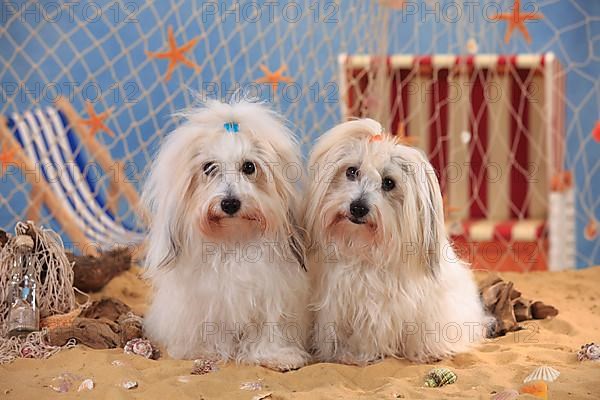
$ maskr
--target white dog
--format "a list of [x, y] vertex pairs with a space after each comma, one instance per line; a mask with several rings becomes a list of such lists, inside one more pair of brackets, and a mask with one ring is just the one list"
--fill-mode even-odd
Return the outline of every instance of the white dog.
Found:
[[313, 280], [315, 317], [314, 344], [317, 357], [322, 360], [356, 364], [364, 364], [386, 356], [403, 357], [418, 362], [437, 360], [465, 350], [481, 339], [488, 318], [484, 312], [471, 272], [456, 256], [446, 238], [440, 189], [434, 170], [420, 150], [397, 143], [392, 136], [383, 134], [381, 124], [369, 118], [340, 124], [323, 135], [318, 141], [310, 157], [310, 171], [314, 174], [304, 208], [304, 222], [314, 245], [308, 252], [308, 270]]
[[279, 370], [295, 369], [305, 364], [308, 358], [305, 347], [310, 328], [306, 306], [308, 301], [308, 278], [303, 270], [303, 250], [296, 224], [297, 204], [300, 197], [295, 179], [301, 172], [299, 148], [291, 133], [276, 114], [258, 103], [244, 102], [229, 104], [214, 101], [185, 114], [187, 121], [166, 139], [152, 167], [143, 195], [151, 220], [147, 246], [146, 271], [153, 285], [153, 299], [145, 320], [145, 329], [148, 336], [164, 346], [171, 356], [177, 358], [193, 358], [208, 357], [262, 365]]

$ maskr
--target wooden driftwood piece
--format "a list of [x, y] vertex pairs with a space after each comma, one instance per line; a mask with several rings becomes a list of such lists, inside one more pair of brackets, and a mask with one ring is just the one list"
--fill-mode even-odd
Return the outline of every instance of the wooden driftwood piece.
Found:
[[507, 282], [496, 276], [492, 276], [480, 283], [480, 293], [482, 301], [486, 310], [496, 318], [496, 324], [491, 334], [492, 337], [505, 335], [508, 332], [515, 331], [521, 329], [518, 323], [524, 321], [534, 319], [542, 319], [554, 316], [558, 314], [558, 309], [539, 301], [533, 302], [523, 298], [521, 292], [515, 289], [512, 282]]
[[114, 322], [103, 319], [76, 318], [71, 326], [58, 328], [49, 330], [46, 337], [48, 344], [56, 346], [61, 346], [67, 343], [69, 339], [74, 338], [79, 343], [95, 349], [105, 349], [118, 347], [120, 344], [119, 325]]
[[128, 306], [119, 300], [111, 298], [104, 298], [93, 302], [80, 312], [78, 316], [65, 324], [55, 324], [55, 328], [49, 329], [47, 337], [48, 343], [52, 345], [64, 345], [69, 339], [74, 338], [80, 343], [95, 349], [104, 349], [118, 347], [124, 347], [129, 340], [143, 336], [142, 318], [134, 314]]
[[521, 298], [517, 298], [514, 302], [514, 312], [517, 322], [520, 322], [532, 319], [531, 301]]
[[119, 326], [120, 330], [120, 335], [121, 347], [124, 347], [127, 342], [135, 338], [139, 338], [143, 336], [143, 322], [142, 318], [130, 312], [120, 316], [117, 322]]
[[67, 253], [68, 260], [74, 263], [74, 286], [83, 291], [88, 292], [96, 292], [100, 290], [113, 278], [122, 272], [131, 268], [131, 251], [127, 248], [121, 248], [101, 253], [98, 257], [90, 256], [76, 256], [71, 253]]
[[4, 245], [8, 242], [9, 238], [9, 237], [6, 231], [0, 230], [0, 249], [4, 247]]
[[548, 317], [552, 317], [558, 315], [558, 310], [554, 307], [550, 305], [547, 305], [540, 301], [535, 301], [531, 306], [531, 311], [533, 319], [544, 319]]
[[499, 335], [503, 335], [511, 331], [516, 330], [518, 326], [517, 323], [511, 298], [510, 298], [513, 286], [512, 282], [510, 282], [504, 286], [499, 294], [499, 298], [493, 310], [493, 315], [495, 315], [497, 319], [496, 332]]
[[104, 319], [116, 322], [122, 314], [126, 314], [130, 312], [131, 308], [119, 300], [107, 297], [93, 302], [81, 312], [80, 317], [95, 319]]

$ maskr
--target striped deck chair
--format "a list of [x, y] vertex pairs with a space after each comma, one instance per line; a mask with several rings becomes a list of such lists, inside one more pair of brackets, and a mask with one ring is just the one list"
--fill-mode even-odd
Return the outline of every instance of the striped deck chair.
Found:
[[[19, 147], [21, 161], [26, 161], [25, 167], [38, 169], [44, 182], [42, 190], [49, 192], [44, 195], [45, 202], [51, 212], [63, 226], [74, 225], [64, 231], [71, 236], [85, 237], [88, 245], [92, 245], [101, 249], [108, 249], [117, 245], [134, 245], [142, 242], [143, 233], [126, 226], [116, 220], [115, 216], [108, 206], [106, 191], [99, 186], [100, 179], [91, 172], [98, 172], [98, 168], [86, 168], [92, 160], [88, 157], [94, 153], [85, 147], [83, 141], [75, 131], [63, 111], [53, 107], [46, 107], [28, 111], [22, 114], [16, 113], [5, 119], [6, 127], [3, 134], [13, 135], [8, 140]], [[132, 203], [131, 207], [138, 206]]]
[[564, 74], [559, 63], [552, 54], [538, 55], [486, 55], [464, 56], [445, 55], [425, 56], [401, 55], [385, 57], [358, 55], [341, 55], [339, 59], [343, 113], [346, 117], [367, 116], [378, 119], [393, 133], [404, 135], [406, 140], [425, 151], [437, 172], [446, 201], [447, 227], [456, 246], [476, 267], [503, 270], [561, 269], [575, 264], [575, 236], [573, 191], [569, 184], [569, 175], [564, 170]]

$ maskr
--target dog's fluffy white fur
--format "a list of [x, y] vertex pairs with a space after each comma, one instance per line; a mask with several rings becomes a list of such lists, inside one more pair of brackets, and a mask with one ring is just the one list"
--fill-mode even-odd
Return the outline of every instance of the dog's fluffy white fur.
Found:
[[446, 237], [441, 193], [433, 168], [419, 150], [397, 143], [391, 135], [382, 134], [381, 124], [369, 118], [340, 124], [323, 135], [315, 145], [308, 163], [313, 174], [304, 208], [304, 224], [314, 243], [308, 251], [308, 268], [313, 284], [315, 317], [313, 346], [319, 360], [358, 364], [364, 364], [386, 356], [403, 357], [418, 362], [437, 360], [465, 350], [482, 339], [485, 326], [489, 321], [483, 309], [475, 282], [468, 267], [457, 258]]
[[[153, 286], [153, 298], [145, 319], [145, 331], [149, 337], [165, 347], [170, 356], [177, 358], [212, 357], [246, 363], [254, 363], [281, 370], [293, 369], [304, 365], [308, 358], [305, 348], [310, 324], [307, 312], [308, 278], [302, 268], [302, 245], [296, 225], [300, 185], [295, 182], [302, 164], [298, 145], [290, 131], [276, 114], [261, 104], [243, 101], [229, 104], [213, 101], [184, 114], [187, 121], [167, 137], [154, 162], [144, 188], [143, 198], [150, 217], [150, 229], [147, 243], [146, 272]], [[236, 123], [240, 132], [235, 131], [229, 123]]]

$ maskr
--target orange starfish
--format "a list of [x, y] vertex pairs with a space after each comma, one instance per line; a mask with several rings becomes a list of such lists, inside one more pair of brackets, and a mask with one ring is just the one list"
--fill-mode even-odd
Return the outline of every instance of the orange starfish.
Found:
[[398, 126], [397, 132], [396, 135], [396, 141], [401, 144], [412, 146], [415, 146], [418, 142], [418, 137], [412, 136], [407, 136], [405, 130], [405, 126], [404, 122], [400, 122]]
[[105, 121], [111, 113], [112, 109], [107, 110], [99, 114], [96, 113], [93, 107], [92, 103], [86, 102], [86, 107], [88, 115], [88, 119], [81, 119], [80, 122], [85, 125], [89, 127], [89, 133], [92, 137], [95, 134], [100, 131], [105, 131], [109, 136], [114, 137], [114, 133], [106, 126]]
[[266, 83], [271, 85], [273, 92], [277, 92], [278, 84], [281, 82], [286, 82], [288, 83], [294, 81], [289, 77], [283, 76], [283, 72], [287, 69], [287, 65], [283, 65], [278, 69], [274, 72], [268, 69], [268, 67], [262, 64], [258, 67], [261, 69], [265, 76], [256, 80], [259, 83]]
[[11, 149], [6, 149], [2, 152], [0, 154], [0, 174], [4, 173], [5, 166], [7, 166], [12, 163], [14, 164], [16, 161], [15, 157], [16, 149], [14, 148], [9, 148]]
[[185, 57], [184, 53], [188, 51], [195, 46], [199, 39], [200, 38], [195, 38], [178, 47], [174, 37], [173, 26], [168, 26], [168, 34], [169, 50], [164, 52], [156, 52], [146, 51], [147, 56], [159, 59], [169, 59], [169, 63], [165, 77], [165, 81], [169, 81], [171, 79], [173, 71], [179, 62], [190, 68], [194, 68], [197, 72], [201, 69], [197, 64]]
[[521, 13], [520, 6], [521, 0], [514, 0], [513, 10], [512, 13], [503, 13], [491, 17], [492, 20], [502, 20], [507, 21], [508, 25], [504, 40], [506, 44], [508, 44], [515, 28], [516, 28], [521, 32], [528, 43], [531, 43], [531, 38], [525, 24], [526, 20], [537, 20], [544, 17], [541, 15], [536, 15], [535, 12], [524, 14]]

